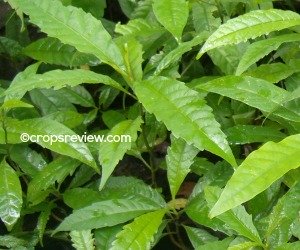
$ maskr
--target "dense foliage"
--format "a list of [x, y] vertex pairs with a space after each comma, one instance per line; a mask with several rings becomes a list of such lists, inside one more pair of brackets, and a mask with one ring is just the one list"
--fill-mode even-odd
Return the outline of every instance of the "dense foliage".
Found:
[[[91, 0], [8, 0], [0, 4], [0, 84], [1, 107], [0, 146], [1, 161], [0, 168], [0, 247], [12, 249], [115, 249], [192, 249], [205, 250], [274, 249], [279, 250], [300, 249], [300, 114], [300, 16], [297, 12], [297, 1], [247, 0], [121, 0], [117, 1]], [[72, 141], [70, 137], [88, 135], [111, 136], [129, 135], [132, 141], [98, 142]], [[22, 142], [24, 132], [28, 135], [69, 136], [65, 141], [41, 140]]]

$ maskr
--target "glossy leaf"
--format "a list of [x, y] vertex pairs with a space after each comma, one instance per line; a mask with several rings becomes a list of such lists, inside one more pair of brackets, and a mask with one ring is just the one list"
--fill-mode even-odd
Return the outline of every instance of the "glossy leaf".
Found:
[[138, 250], [147, 250], [151, 248], [151, 243], [153, 240], [153, 235], [157, 232], [159, 227], [162, 222], [163, 217], [167, 211], [164, 209], [156, 211], [152, 212], [140, 216], [136, 218], [132, 223], [125, 225], [122, 231], [116, 235], [116, 240], [112, 244], [111, 250], [125, 249]]
[[[205, 149], [222, 157], [234, 166], [236, 164], [230, 148], [223, 133], [220, 128], [220, 125], [216, 122], [211, 109], [197, 92], [188, 88], [181, 82], [169, 78], [161, 77], [153, 77], [136, 85], [134, 90], [139, 100], [144, 106], [148, 112], [153, 113], [159, 121], [163, 121], [168, 129], [171, 130], [175, 137], [182, 137], [188, 144], [193, 144], [200, 150]], [[156, 103], [160, 103], [160, 107], [158, 108]], [[177, 123], [179, 119], [181, 122]]]
[[179, 138], [177, 139], [172, 137], [171, 143], [171, 147], [168, 149], [168, 153], [166, 158], [167, 168], [167, 172], [168, 180], [172, 196], [173, 200], [174, 199], [180, 187], [186, 176], [190, 171], [190, 167], [193, 163], [193, 160], [197, 154], [199, 150], [193, 146], [187, 144], [184, 140]]
[[204, 45], [199, 52], [198, 57], [202, 55], [206, 52], [215, 48], [231, 44], [236, 44], [249, 39], [253, 39], [262, 35], [267, 34], [273, 31], [276, 31], [295, 26], [300, 24], [300, 16], [296, 13], [291, 11], [287, 11], [276, 9], [272, 9], [268, 10], [255, 10], [235, 18], [231, 19], [224, 24], [219, 27], [208, 39]]
[[228, 182], [219, 199], [212, 209], [210, 215], [213, 217], [223, 213], [247, 201], [266, 189], [274, 182], [290, 170], [294, 169], [300, 166], [300, 160], [298, 156], [300, 152], [299, 144], [300, 140], [300, 135], [296, 134], [288, 137], [278, 143], [270, 142], [265, 144], [257, 150], [251, 153], [238, 168]]
[[154, 0], [153, 3], [153, 10], [155, 15], [159, 22], [179, 40], [181, 40], [181, 36], [184, 28], [187, 22], [189, 11], [188, 7], [188, 3], [184, 0], [168, 0], [162, 1], [158, 0]]
[[100, 21], [95, 18], [90, 14], [86, 13], [81, 9], [70, 6], [64, 7], [60, 1], [56, 0], [51, 1], [45, 0], [14, 0], [16, 7], [30, 17], [30, 21], [40, 27], [42, 31], [46, 33], [51, 37], [58, 38], [62, 42], [74, 46], [79, 51], [85, 53], [92, 54], [99, 58], [102, 61], [109, 64], [117, 70], [122, 71], [123, 65], [123, 59], [118, 48], [114, 43], [110, 35], [105, 29]]
[[131, 139], [127, 141], [126, 140], [117, 142], [116, 141], [112, 142], [102, 142], [99, 147], [99, 161], [102, 167], [102, 173], [101, 182], [99, 187], [100, 191], [104, 186], [107, 180], [120, 160], [122, 159], [126, 152], [130, 149], [132, 144], [137, 138], [137, 133], [140, 129], [142, 121], [139, 116], [136, 120], [132, 121], [133, 120], [128, 120], [121, 122], [112, 128], [110, 132], [107, 134], [107, 138], [109, 137], [120, 136], [125, 135]]
[[72, 246], [77, 250], [93, 250], [94, 248], [94, 239], [91, 230], [79, 231], [75, 231], [75, 230], [70, 232], [71, 239], [73, 243]]
[[10, 232], [14, 225], [17, 221], [19, 219], [23, 201], [22, 200], [22, 191], [20, 182], [18, 177], [15, 171], [8, 165], [4, 159], [0, 165], [0, 217], [2, 221]]

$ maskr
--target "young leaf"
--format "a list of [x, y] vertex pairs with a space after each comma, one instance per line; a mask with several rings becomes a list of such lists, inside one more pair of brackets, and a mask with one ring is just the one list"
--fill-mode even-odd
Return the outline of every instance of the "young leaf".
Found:
[[271, 84], [267, 81], [246, 76], [225, 76], [197, 86], [195, 88], [219, 94], [242, 102], [248, 105], [259, 109], [263, 111], [290, 121], [300, 122], [300, 116], [295, 110], [291, 109], [283, 104], [284, 100], [288, 95], [290, 93], [283, 89]]
[[18, 177], [15, 171], [7, 164], [5, 158], [0, 165], [0, 217], [3, 222], [6, 226], [9, 232], [20, 217], [20, 213], [22, 206], [23, 201], [22, 200], [22, 191], [20, 182]]
[[137, 137], [137, 133], [140, 129], [142, 121], [141, 117], [139, 117], [133, 121], [132, 120], [128, 120], [121, 122], [112, 128], [112, 130], [107, 134], [107, 138], [109, 137], [114, 138], [114, 136], [120, 136], [125, 135], [130, 137], [130, 141], [108, 142], [102, 142], [99, 147], [99, 161], [102, 167], [102, 173], [101, 182], [99, 187], [100, 191], [104, 186], [107, 180], [120, 160], [122, 159], [125, 154], [131, 147], [132, 143], [136, 141]]
[[171, 192], [173, 200], [174, 199], [183, 181], [186, 176], [190, 171], [190, 167], [193, 163], [193, 159], [197, 154], [199, 150], [193, 146], [187, 144], [184, 140], [180, 138], [176, 139], [177, 138], [172, 137], [171, 142], [172, 140], [171, 146], [168, 150], [168, 153], [166, 158], [167, 168], [167, 174]]
[[[175, 137], [181, 137], [188, 143], [193, 144], [200, 150], [205, 149], [223, 158], [234, 166], [236, 165], [234, 157], [224, 135], [214, 117], [211, 109], [197, 92], [186, 87], [184, 83], [169, 78], [161, 77], [152, 77], [152, 78], [136, 84], [134, 90], [139, 100], [144, 106], [148, 112], [153, 113], [159, 121], [163, 121], [168, 129], [171, 130]], [[161, 103], [158, 108], [157, 103]]]
[[269, 187], [274, 182], [290, 170], [295, 169], [300, 166], [300, 159], [298, 156], [300, 153], [299, 142], [300, 144], [300, 134], [296, 134], [288, 137], [278, 143], [270, 142], [267, 143], [257, 150], [251, 153], [237, 169], [225, 187], [219, 199], [210, 212], [210, 216], [213, 217], [221, 214], [249, 200]]
[[198, 54], [198, 58], [202, 56], [206, 52], [215, 48], [231, 44], [236, 44], [245, 41], [249, 39], [253, 39], [262, 35], [267, 34], [273, 31], [276, 31], [295, 26], [300, 25], [300, 15], [296, 13], [291, 11], [287, 11], [276, 9], [272, 9], [268, 10], [255, 10], [235, 18], [231, 19], [224, 24], [219, 27], [208, 39]]
[[68, 67], [75, 67], [87, 64], [90, 65], [96, 65], [101, 62], [95, 57], [91, 55], [79, 52], [72, 46], [65, 44], [61, 43], [58, 39], [50, 37], [46, 37], [38, 40], [30, 44], [23, 49], [23, 53], [28, 56], [36, 60], [41, 61], [46, 63], [60, 65]]
[[50, 88], [59, 89], [64, 87], [67, 85], [73, 87], [83, 83], [97, 84], [100, 83], [111, 86], [117, 89], [127, 92], [127, 91], [123, 89], [121, 85], [116, 82], [111, 78], [105, 75], [98, 74], [91, 71], [80, 69], [74, 70], [55, 70], [47, 72], [43, 74], [33, 74], [29, 76], [24, 79], [17, 80], [3, 93], [7, 96], [16, 95], [20, 98], [28, 91], [38, 88]]
[[122, 55], [109, 34], [105, 29], [100, 21], [95, 18], [90, 14], [86, 13], [81, 9], [70, 6], [64, 7], [60, 1], [56, 0], [48, 1], [50, 0], [14, 0], [15, 5], [14, 7], [30, 16], [30, 21], [40, 27], [42, 31], [48, 34], [48, 36], [57, 38], [66, 44], [72, 45], [79, 51], [85, 53], [92, 54], [99, 58], [102, 61], [110, 65], [120, 72], [123, 70], [124, 65]]
[[300, 34], [286, 34], [284, 35], [283, 35], [255, 42], [248, 46], [247, 50], [246, 51], [242, 57], [236, 70], [236, 75], [240, 75], [245, 71], [253, 64], [259, 60], [267, 55], [274, 50], [278, 49], [279, 47], [282, 43], [298, 41], [300, 40]]
[[70, 232], [71, 239], [73, 243], [72, 246], [77, 250], [92, 250], [95, 248], [94, 245], [94, 239], [91, 230], [77, 231], [76, 232], [75, 230]]
[[124, 226], [123, 230], [117, 234], [116, 239], [112, 244], [111, 250], [127, 249], [134, 250], [147, 250], [151, 248], [151, 243], [153, 239], [154, 234], [157, 232], [159, 227], [166, 212], [166, 209], [163, 209], [156, 211], [145, 214], [138, 217], [131, 223]]
[[62, 231], [79, 230], [84, 230], [96, 228], [108, 227], [123, 223], [128, 221], [136, 217], [148, 212], [162, 208], [161, 206], [153, 205], [151, 200], [132, 197], [129, 199], [115, 199], [98, 202], [92, 204], [92, 205], [79, 209], [75, 211], [64, 220], [54, 232]]
[[80, 164], [77, 160], [65, 157], [59, 157], [50, 163], [45, 167], [37, 174], [35, 176], [29, 184], [28, 186], [27, 197], [28, 201], [34, 205], [42, 201], [43, 197], [48, 195], [48, 188], [56, 183], [61, 183], [69, 174], [73, 173]]
[[153, 10], [155, 15], [157, 19], [167, 30], [173, 34], [178, 41], [180, 41], [183, 30], [187, 22], [189, 11], [188, 4], [189, 3], [184, 0], [165, 0], [163, 1], [159, 0], [154, 0], [153, 5]]
[[[262, 244], [260, 237], [257, 230], [254, 225], [252, 220], [252, 216], [248, 214], [244, 207], [243, 206], [239, 206], [222, 214], [218, 216], [219, 219], [226, 223], [226, 226], [234, 230], [239, 234], [259, 244]], [[213, 187], [209, 186], [205, 188], [205, 196], [208, 203], [209, 207], [211, 207], [216, 203], [221, 192], [221, 189], [217, 187]]]

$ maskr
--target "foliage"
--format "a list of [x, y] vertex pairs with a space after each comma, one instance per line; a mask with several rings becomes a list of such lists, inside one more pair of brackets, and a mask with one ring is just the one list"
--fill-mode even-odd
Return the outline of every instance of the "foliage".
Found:
[[[120, 0], [116, 1], [60, 0], [8, 0], [0, 4], [0, 178], [0, 248], [15, 249], [55, 248], [84, 250], [99, 249], [202, 249], [206, 250], [269, 249], [299, 249], [300, 235], [300, 157], [300, 52], [300, 16], [297, 1], [247, 0], [232, 1], [224, 0]], [[129, 141], [101, 141], [105, 138], [121, 138], [122, 134], [130, 137]], [[30, 138], [41, 134], [45, 138], [38, 140], [22, 140], [25, 133]]]

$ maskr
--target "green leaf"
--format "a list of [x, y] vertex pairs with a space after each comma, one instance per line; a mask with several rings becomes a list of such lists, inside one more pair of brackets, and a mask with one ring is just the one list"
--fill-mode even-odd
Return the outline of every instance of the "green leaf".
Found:
[[286, 243], [280, 246], [275, 248], [275, 250], [298, 250], [300, 246], [300, 242], [298, 241], [291, 243]]
[[79, 85], [71, 88], [69, 87], [60, 89], [59, 92], [63, 94], [71, 103], [83, 106], [84, 107], [95, 107], [95, 104], [92, 96], [91, 95], [83, 86]]
[[172, 196], [173, 200], [174, 199], [180, 187], [186, 176], [190, 171], [190, 167], [193, 163], [193, 160], [197, 154], [199, 150], [193, 146], [187, 144], [184, 140], [180, 138], [177, 139], [173, 137], [171, 139], [171, 146], [168, 150], [168, 153], [166, 158], [167, 168], [167, 172], [168, 180]]
[[4, 94], [7, 96], [13, 95], [12, 96], [16, 95], [20, 98], [28, 91], [38, 88], [50, 88], [54, 87], [55, 90], [65, 87], [67, 85], [73, 87], [80, 84], [85, 83], [95, 84], [102, 83], [113, 87], [123, 91], [128, 92], [123, 89], [121, 85], [116, 82], [111, 78], [105, 75], [98, 74], [91, 71], [80, 69], [74, 70], [55, 70], [47, 72], [43, 74], [32, 74], [24, 79], [20, 79], [13, 82], [15, 83], [7, 89]]
[[[243, 206], [239, 206], [222, 214], [218, 216], [219, 219], [226, 223], [226, 226], [234, 230], [240, 235], [260, 244], [262, 244], [260, 237], [257, 230], [254, 225], [252, 220], [252, 216], [248, 214]], [[221, 192], [221, 189], [217, 187], [212, 187], [208, 186], [205, 190], [205, 196], [208, 203], [209, 207], [211, 207], [216, 203]]]
[[18, 142], [20, 142], [22, 134], [27, 134], [25, 138], [28, 143], [31, 137], [34, 141], [40, 145], [60, 154], [65, 155], [78, 160], [90, 166], [98, 171], [97, 165], [86, 144], [82, 141], [82, 137], [76, 134], [72, 130], [57, 122], [46, 118], [36, 118], [34, 119], [29, 119], [20, 121], [13, 119], [6, 119], [5, 123], [6, 129], [8, 133], [8, 142], [16, 143], [15, 138], [18, 137]]
[[236, 75], [240, 75], [256, 62], [267, 55], [274, 50], [277, 50], [281, 44], [288, 42], [292, 42], [299, 41], [300, 39], [300, 34], [284, 34], [286, 35], [281, 35], [276, 37], [270, 38], [252, 43], [253, 44], [249, 45], [246, 51], [242, 57], [236, 70]]
[[200, 246], [195, 249], [197, 250], [221, 250], [228, 249], [228, 248], [230, 244], [233, 239], [229, 237], [221, 241], [216, 241], [204, 244], [205, 245], [200, 245]]
[[224, 24], [219, 27], [208, 39], [198, 54], [198, 58], [206, 52], [215, 48], [231, 44], [236, 44], [245, 41], [249, 39], [253, 39], [262, 35], [267, 34], [273, 31], [276, 31], [295, 26], [300, 25], [300, 16], [296, 13], [291, 11], [287, 11], [276, 9], [271, 9], [269, 10], [255, 10], [235, 18], [231, 19]]
[[184, 226], [190, 241], [195, 249], [199, 246], [209, 242], [216, 241], [218, 240], [218, 238], [212, 235], [205, 230], [203, 229], [190, 227], [188, 226]]
[[73, 173], [80, 164], [77, 160], [65, 157], [59, 157], [50, 163], [45, 167], [37, 174], [35, 176], [29, 184], [28, 187], [27, 197], [28, 201], [34, 205], [39, 203], [45, 198], [43, 197], [47, 196], [51, 191], [47, 189], [56, 183], [61, 183], [68, 175]]
[[7, 54], [12, 57], [15, 57], [20, 55], [22, 50], [22, 46], [16, 41], [13, 40], [6, 37], [0, 37], [0, 54], [4, 53]]
[[[236, 165], [234, 157], [224, 135], [214, 117], [212, 113], [212, 109], [208, 106], [199, 93], [186, 87], [184, 83], [169, 78], [161, 77], [153, 77], [145, 81], [136, 84], [134, 90], [139, 100], [144, 106], [148, 112], [153, 113], [159, 121], [163, 121], [168, 129], [173, 133], [175, 137], [180, 137], [190, 144], [194, 144], [199, 150], [203, 150], [203, 148], [223, 158], [234, 166]], [[159, 108], [157, 105], [159, 103]]]
[[48, 1], [50, 0], [14, 0], [17, 6], [13, 6], [30, 16], [30, 21], [40, 27], [42, 31], [48, 34], [48, 36], [58, 38], [62, 42], [74, 46], [79, 51], [85, 53], [94, 55], [104, 62], [110, 65], [120, 72], [124, 65], [122, 56], [117, 46], [116, 46], [108, 32], [106, 31], [101, 22], [91, 15], [86, 13], [81, 9], [70, 6], [64, 7], [60, 1], [56, 0]]
[[257, 150], [251, 153], [237, 169], [225, 187], [218, 201], [211, 210], [210, 215], [213, 217], [223, 213], [249, 200], [261, 192], [268, 188], [271, 184], [277, 180], [290, 170], [295, 169], [300, 166], [300, 159], [298, 156], [300, 153], [299, 142], [300, 144], [300, 134], [293, 135], [286, 138], [279, 143], [269, 142], [265, 144]]
[[187, 22], [189, 11], [188, 4], [189, 3], [184, 0], [163, 0], [165, 1], [158, 0], [154, 0], [153, 3], [153, 10], [155, 15], [157, 19], [167, 30], [173, 34], [178, 41], [180, 41], [183, 30]]
[[290, 228], [294, 221], [299, 218], [300, 204], [300, 182], [299, 182], [289, 190], [284, 196], [280, 198], [269, 217], [269, 223], [267, 231], [265, 237], [267, 239], [268, 245], [272, 245], [272, 247], [278, 246], [289, 241], [292, 235]]
[[103, 228], [99, 229], [96, 229], [94, 233], [96, 249], [99, 250], [110, 250], [112, 246], [112, 242], [116, 239], [117, 232], [118, 234], [122, 229], [122, 225], [115, 225], [117, 226]]
[[268, 113], [272, 113], [272, 115], [280, 117], [291, 121], [300, 122], [300, 117], [298, 113], [294, 110], [284, 105], [284, 101], [287, 97], [289, 93], [285, 90], [274, 85], [264, 80], [250, 77], [246, 76], [226, 76], [224, 77], [218, 78], [207, 83], [197, 85], [195, 88], [219, 94], [239, 101]]
[[93, 250], [94, 248], [94, 239], [91, 230], [85, 230], [83, 231], [71, 231], [70, 233], [71, 239], [73, 243], [72, 246], [77, 250]]
[[20, 182], [18, 177], [15, 171], [8, 165], [4, 158], [0, 165], [0, 217], [3, 222], [9, 231], [13, 228], [14, 225], [17, 221], [19, 219], [23, 201], [22, 200], [22, 191]]
[[79, 230], [84, 230], [96, 228], [108, 227], [123, 223], [143, 214], [155, 210], [160, 209], [161, 207], [153, 204], [150, 200], [133, 197], [130, 199], [117, 199], [109, 200], [93, 203], [92, 205], [79, 209], [75, 211], [64, 220], [54, 232], [62, 231]]
[[46, 63], [60, 65], [68, 67], [75, 67], [86, 64], [91, 65], [96, 65], [100, 63], [98, 59], [91, 55], [79, 52], [72, 46], [65, 44], [61, 43], [58, 39], [49, 37], [43, 38], [32, 43], [23, 49], [23, 53], [28, 56], [36, 60], [41, 61]]
[[10, 109], [19, 108], [32, 108], [34, 107], [30, 104], [24, 102], [20, 100], [14, 99], [10, 99], [12, 100], [8, 100], [4, 102], [0, 108], [0, 110], [2, 110], [9, 111]]
[[238, 125], [228, 128], [225, 132], [228, 138], [228, 141], [233, 144], [248, 144], [258, 142], [264, 142], [272, 141], [277, 142], [285, 138], [287, 136], [278, 130], [272, 127], [263, 126], [247, 125]]
[[38, 220], [36, 228], [38, 231], [39, 240], [41, 245], [43, 246], [43, 242], [42, 242], [44, 234], [46, 229], [47, 223], [49, 220], [51, 215], [51, 211], [55, 206], [53, 204], [49, 204], [40, 214], [38, 218]]
[[166, 212], [166, 209], [162, 209], [157, 211], [156, 211], [145, 214], [138, 217], [131, 223], [124, 226], [123, 230], [117, 234], [116, 239], [112, 244], [111, 250], [117, 250], [121, 249], [128, 250], [147, 250], [151, 248], [151, 243], [154, 239], [154, 235], [158, 230], [159, 227]]
[[114, 138], [114, 136], [120, 136], [125, 135], [130, 137], [130, 141], [125, 141], [127, 140], [116, 142], [117, 141], [111, 142], [102, 142], [99, 147], [99, 161], [102, 167], [102, 173], [101, 182], [99, 187], [100, 191], [104, 186], [107, 180], [120, 160], [122, 159], [125, 154], [131, 147], [133, 142], [135, 142], [137, 138], [137, 132], [140, 131], [140, 127], [142, 122], [141, 116], [134, 120], [129, 120], [123, 121], [118, 124], [112, 128], [110, 132], [106, 136], [107, 139], [109, 137]]

